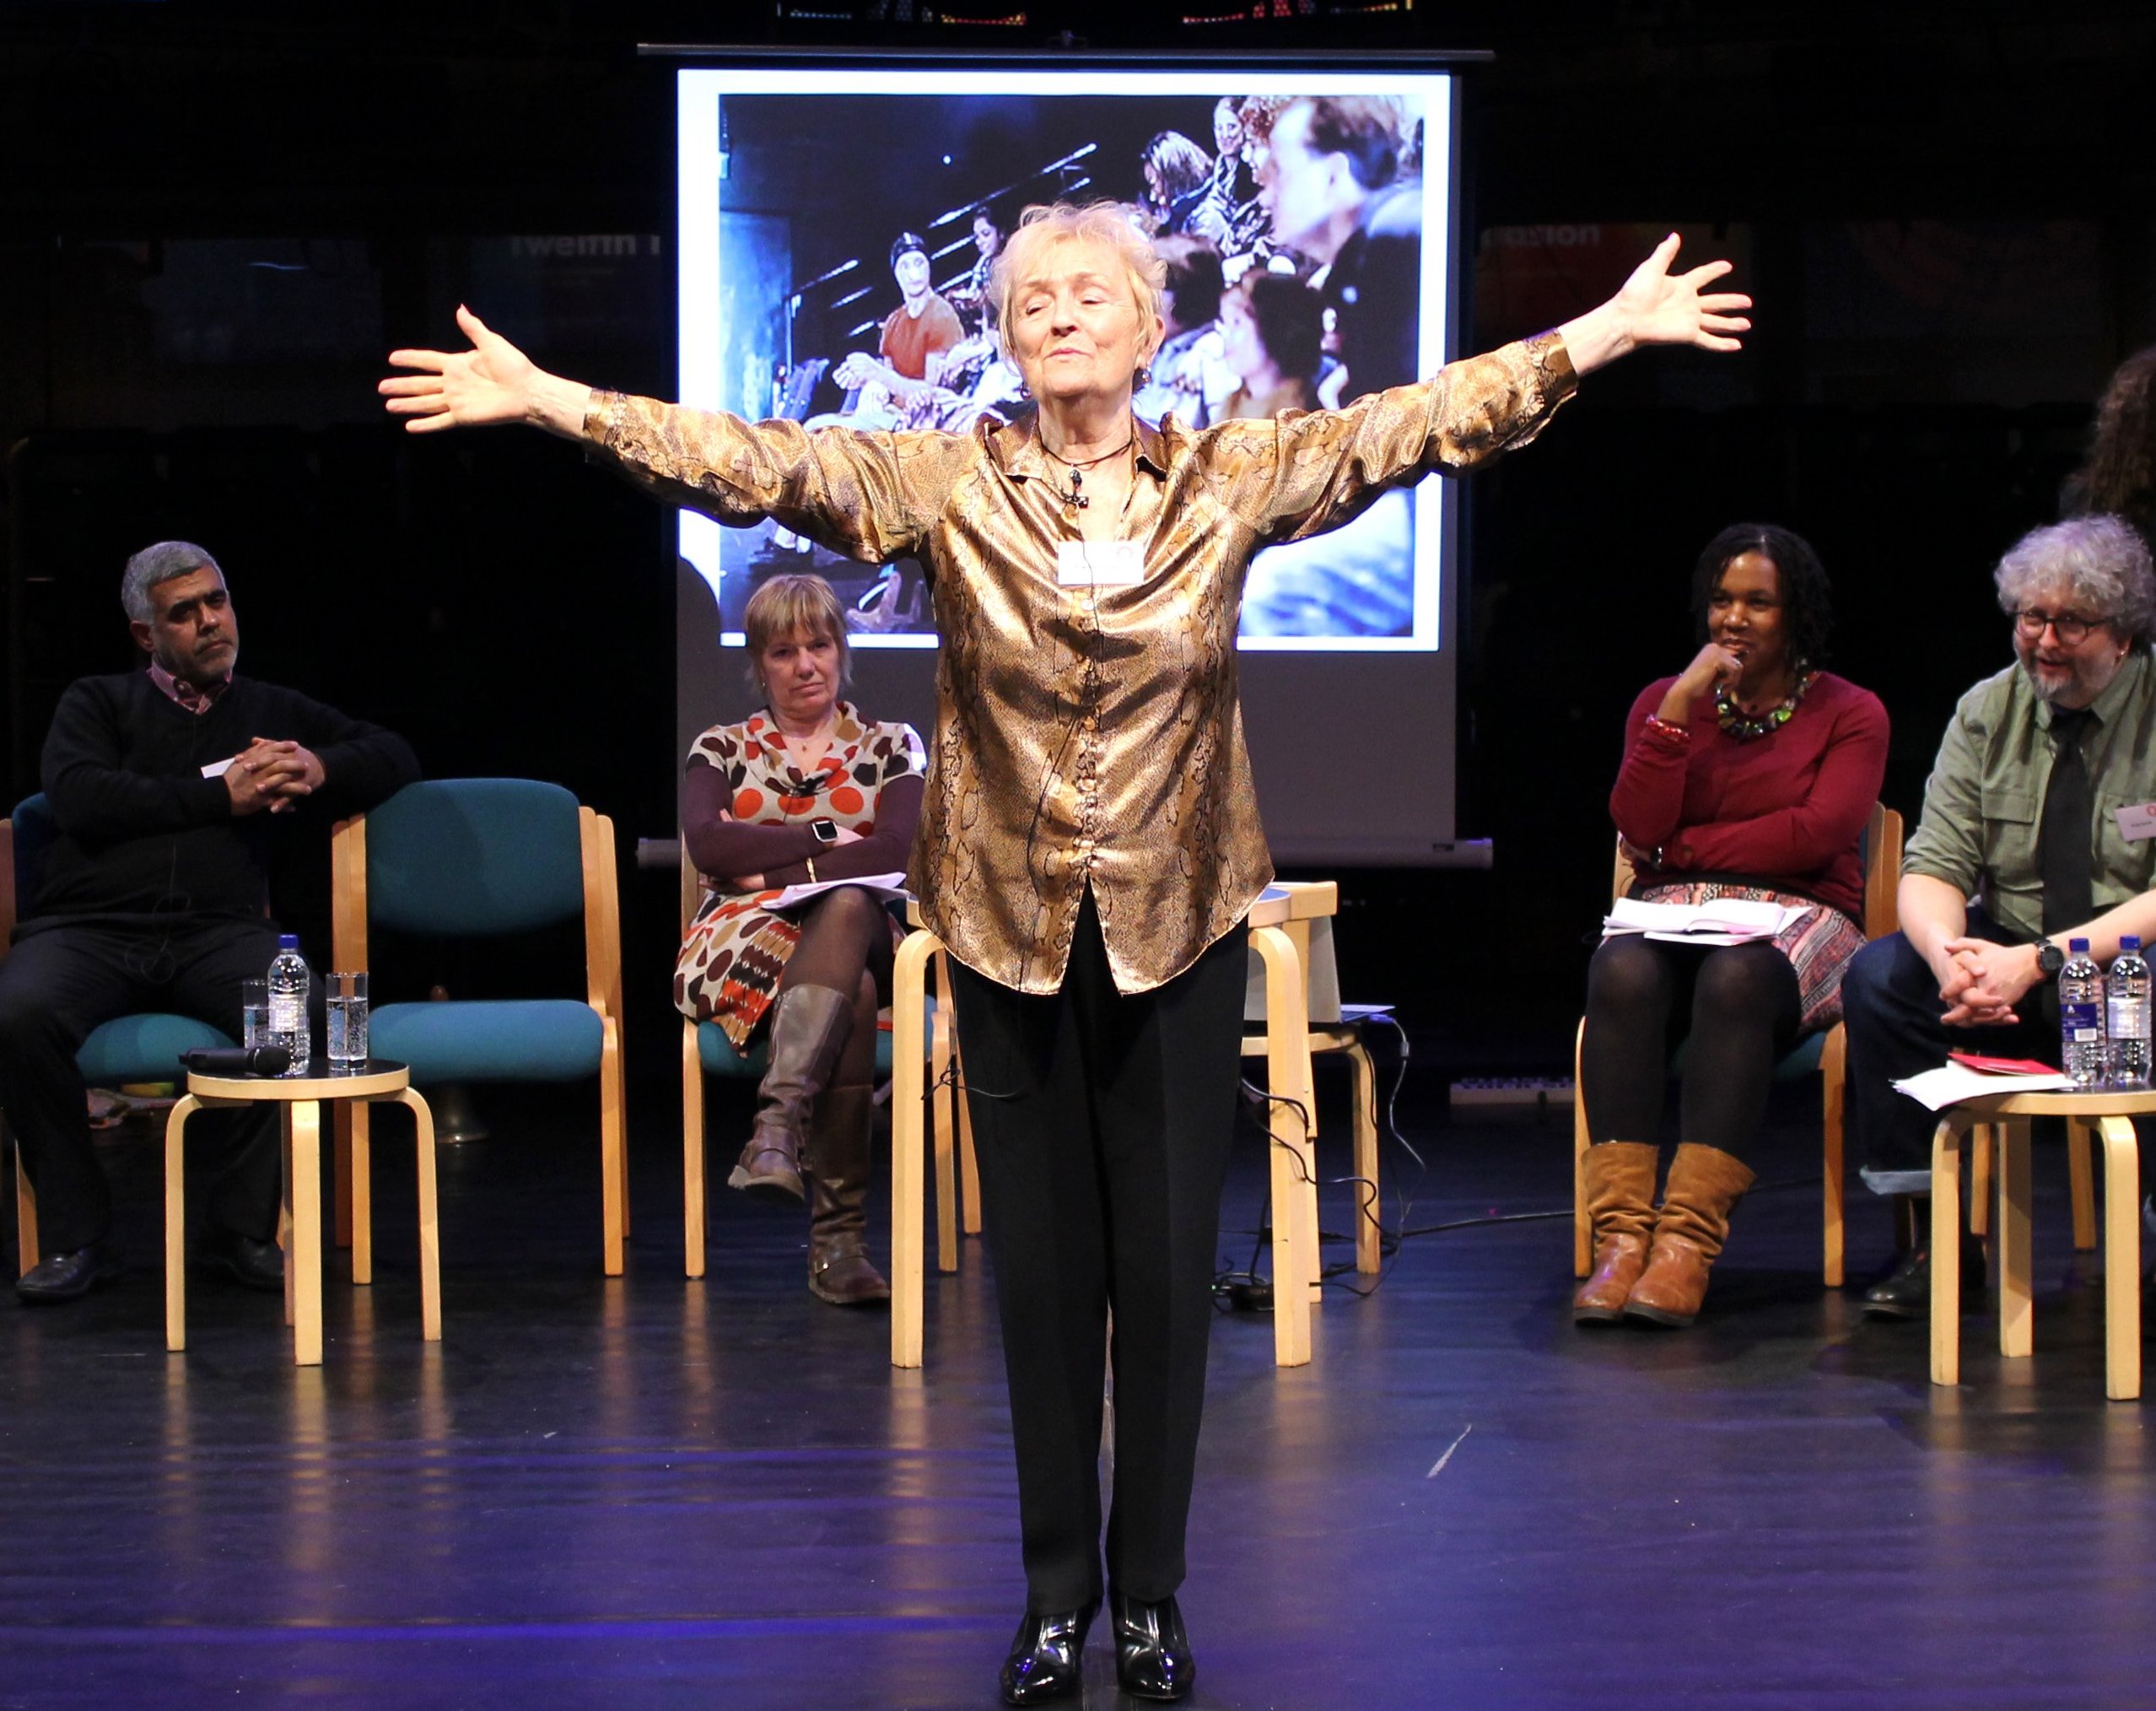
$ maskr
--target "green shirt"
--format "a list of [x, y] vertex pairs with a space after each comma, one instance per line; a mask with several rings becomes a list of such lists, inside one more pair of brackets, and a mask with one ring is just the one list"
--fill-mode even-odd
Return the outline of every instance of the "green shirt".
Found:
[[[1926, 789], [1921, 822], [1906, 848], [1903, 872], [1939, 879], [1979, 902], [2001, 926], [2029, 941], [2041, 936], [2042, 890], [2038, 856], [2040, 811], [2054, 758], [2049, 731], [2054, 709], [2037, 696], [2018, 663], [1978, 683], [1963, 696], [1945, 734]], [[2128, 842], [2118, 829], [2116, 810], [2156, 799], [2156, 672], [2147, 652], [2135, 650], [2091, 707], [2096, 719], [2080, 738], [2092, 796], [2093, 901], [2099, 915], [2152, 888], [2156, 839]]]

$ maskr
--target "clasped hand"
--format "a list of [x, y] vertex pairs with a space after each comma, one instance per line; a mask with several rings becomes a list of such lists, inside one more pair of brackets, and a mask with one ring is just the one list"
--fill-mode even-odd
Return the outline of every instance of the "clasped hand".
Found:
[[223, 775], [235, 818], [261, 812], [288, 813], [323, 782], [326, 772], [319, 758], [296, 741], [255, 738], [248, 748], [231, 760]]
[[1948, 962], [1940, 980], [1939, 996], [1947, 1007], [1941, 1019], [1950, 1027], [2009, 1026], [2019, 1019], [2015, 1006], [2040, 977], [2033, 946], [2002, 946], [1977, 938], [1958, 937], [1948, 940], [1942, 948]]

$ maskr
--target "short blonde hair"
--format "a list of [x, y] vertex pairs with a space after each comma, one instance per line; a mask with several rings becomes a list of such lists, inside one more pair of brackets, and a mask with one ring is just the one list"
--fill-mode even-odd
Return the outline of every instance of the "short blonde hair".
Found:
[[850, 658], [844, 611], [833, 590], [823, 578], [811, 574], [786, 574], [772, 577], [756, 590], [747, 604], [743, 622], [748, 658], [746, 677], [752, 693], [767, 693], [761, 662], [767, 650], [775, 642], [798, 634], [836, 643], [842, 687], [850, 679]]
[[990, 278], [989, 295], [1005, 352], [1013, 349], [1010, 317], [1016, 284], [1038, 267], [1046, 252], [1066, 244], [1085, 244], [1113, 251], [1127, 275], [1141, 317], [1149, 318], [1156, 332], [1162, 320], [1166, 268], [1148, 237], [1133, 224], [1124, 204], [1102, 199], [1081, 207], [1068, 203], [1030, 206], [1023, 212], [1017, 228], [996, 256]]

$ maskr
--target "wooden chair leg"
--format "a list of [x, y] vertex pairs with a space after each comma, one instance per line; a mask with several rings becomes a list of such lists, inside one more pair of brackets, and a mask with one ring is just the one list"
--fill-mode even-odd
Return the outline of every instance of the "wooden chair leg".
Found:
[[2141, 1243], [2141, 1195], [2137, 1135], [2132, 1119], [2118, 1116], [2102, 1119], [2100, 1133], [2105, 1152], [2105, 1255], [2107, 1397], [2116, 1401], [2136, 1400], [2141, 1394], [2141, 1301], [2139, 1266]]
[[1981, 1238], [1992, 1233], [1990, 1219], [1997, 1149], [2002, 1143], [2002, 1130], [1990, 1124], [1978, 1124], [1970, 1130], [1968, 1142], [1970, 1196], [1968, 1227], [1970, 1234]]
[[1845, 1282], [1846, 1205], [1845, 1136], [1846, 1034], [1843, 1025], [1837, 1023], [1827, 1034], [1822, 1049], [1823, 1145], [1823, 1281], [1827, 1287], [1840, 1288]]
[[354, 1286], [372, 1283], [371, 1143], [370, 1109], [363, 1102], [348, 1099], [336, 1108], [339, 1169], [346, 1174], [342, 1189], [347, 1226], [344, 1238], [350, 1249], [351, 1276]]
[[323, 1357], [321, 1155], [319, 1104], [300, 1099], [289, 1104], [290, 1170], [293, 1239], [286, 1255], [287, 1285], [292, 1296], [295, 1365], [320, 1366]]
[[1576, 1030], [1574, 1089], [1574, 1256], [1576, 1277], [1585, 1278], [1592, 1269], [1593, 1239], [1585, 1179], [1585, 1163], [1589, 1141], [1582, 1071], [1585, 1017]]
[[908, 936], [895, 950], [892, 979], [893, 1053], [892, 1189], [891, 1360], [895, 1368], [911, 1368], [922, 1365], [924, 1275], [924, 1113], [926, 1041], [924, 1036], [925, 973], [928, 958], [941, 946], [932, 933], [919, 931]]
[[1310, 1358], [1310, 1287], [1317, 1279], [1316, 1229], [1309, 1219], [1306, 1182], [1315, 1175], [1306, 1119], [1310, 1109], [1308, 1035], [1300, 959], [1291, 938], [1278, 927], [1252, 928], [1249, 941], [1260, 955], [1266, 985], [1270, 1179], [1273, 1225], [1273, 1298], [1276, 1366], [1307, 1365]]
[[1377, 1083], [1373, 1063], [1366, 1049], [1359, 1041], [1345, 1048], [1350, 1065], [1355, 1173], [1361, 1183], [1356, 1202], [1356, 1271], [1361, 1275], [1375, 1275], [1382, 1264], [1382, 1236], [1379, 1134], [1376, 1102]]
[[698, 1024], [685, 1018], [682, 1032], [681, 1061], [683, 1136], [685, 1271], [687, 1277], [697, 1280], [705, 1276], [707, 1221], [705, 1164], [705, 1130], [703, 1075], [698, 1042]]
[[1960, 1306], [1960, 1217], [1961, 1135], [1950, 1112], [1943, 1115], [1934, 1131], [1932, 1182], [1930, 1344], [1932, 1381], [1937, 1385], [1953, 1386], [1959, 1383], [1959, 1342]]
[[966, 1234], [978, 1236], [982, 1230], [979, 1176], [968, 1100], [966, 1091], [962, 1048], [954, 1027], [953, 1063], [956, 1070], [954, 1095], [957, 1104], [963, 1230]]
[[186, 1220], [184, 1161], [184, 1131], [187, 1119], [202, 1104], [191, 1093], [178, 1099], [168, 1115], [165, 1134], [165, 1280], [167, 1348], [171, 1352], [183, 1352], [186, 1347]]
[[[364, 1120], [364, 1105], [353, 1101], [340, 1101], [331, 1108], [333, 1172], [332, 1193], [333, 1215], [333, 1238], [336, 1246], [349, 1249], [353, 1244], [353, 1125]], [[355, 1269], [353, 1282], [364, 1282]]]
[[951, 1274], [957, 1270], [958, 1212], [952, 1090], [947, 1079], [951, 1056], [950, 1022], [946, 1009], [940, 1005], [930, 1025], [930, 1091], [934, 1106], [933, 1139], [936, 1200], [938, 1271]]
[[2068, 1120], [2067, 1146], [2074, 1249], [2080, 1252], [2093, 1251], [2096, 1245], [2096, 1218], [2093, 1177], [2091, 1125], [2083, 1119]]
[[419, 1093], [408, 1088], [396, 1094], [396, 1101], [412, 1110], [414, 1118], [420, 1270], [423, 1305], [423, 1340], [433, 1342], [441, 1339], [439, 1206], [434, 1127], [430, 1109]]
[[[1994, 1245], [1998, 1285], [1999, 1347], [2002, 1357], [2017, 1357], [2029, 1356], [2034, 1344], [2031, 1286], [2030, 1125], [2027, 1118], [2010, 1119], [1993, 1126], [1994, 1147], [1993, 1173], [1997, 1179], [1997, 1215], [1994, 1228]], [[1972, 1172], [1971, 1200], [1981, 1196]]]
[[39, 1241], [35, 1190], [22, 1164], [19, 1147], [14, 1159], [19, 1251], [19, 1275], [25, 1274], [41, 1260], [41, 1253]]
[[622, 1070], [617, 1022], [611, 1017], [603, 1018], [602, 1055], [601, 1069], [603, 1271], [607, 1277], [621, 1276], [623, 1271], [626, 1229], [624, 1114], [623, 1108]]

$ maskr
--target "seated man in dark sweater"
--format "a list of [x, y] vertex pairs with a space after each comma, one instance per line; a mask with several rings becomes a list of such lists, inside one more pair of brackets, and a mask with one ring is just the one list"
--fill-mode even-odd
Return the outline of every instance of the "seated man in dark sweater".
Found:
[[[168, 541], [130, 559], [121, 590], [132, 633], [149, 659], [147, 671], [78, 679], [61, 697], [42, 756], [42, 780], [57, 826], [39, 890], [0, 965], [0, 1098], [36, 1197], [41, 1256], [15, 1287], [27, 1303], [71, 1300], [117, 1275], [108, 1189], [94, 1155], [76, 1051], [93, 1028], [114, 1017], [148, 1010], [189, 1014], [239, 1037], [241, 980], [264, 974], [278, 947], [278, 926], [267, 915], [269, 860], [279, 842], [378, 803], [419, 775], [414, 755], [402, 738], [285, 689], [234, 676], [239, 631], [221, 570], [199, 546]], [[274, 1108], [263, 1104], [226, 1117], [214, 1152], [208, 1222], [199, 1256], [245, 1284], [281, 1290], [283, 1259], [274, 1243], [282, 1190]]]

